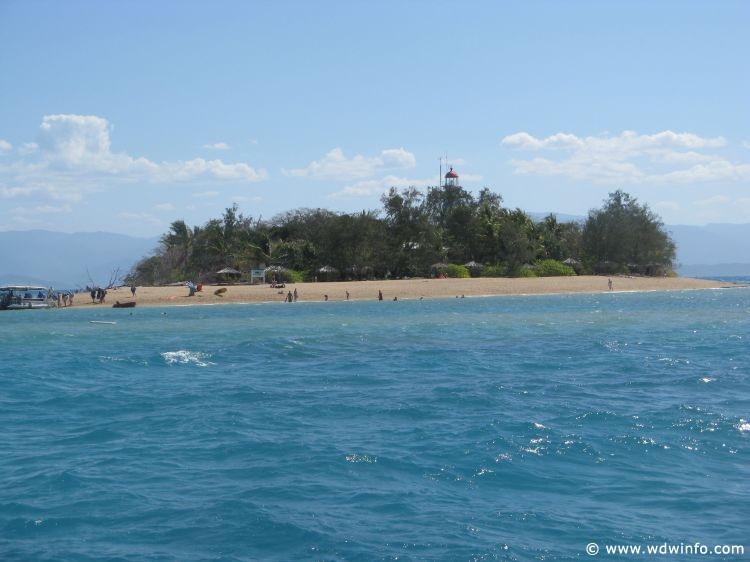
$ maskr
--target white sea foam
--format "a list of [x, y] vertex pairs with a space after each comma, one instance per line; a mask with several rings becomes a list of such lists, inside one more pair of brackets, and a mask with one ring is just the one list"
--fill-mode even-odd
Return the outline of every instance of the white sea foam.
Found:
[[347, 462], [356, 463], [377, 463], [377, 457], [373, 456], [365, 455], [352, 454], [345, 457]]
[[737, 425], [737, 429], [742, 432], [750, 431], [750, 423], [743, 419], [740, 419], [740, 423]]
[[716, 379], [708, 377], [704, 377], [700, 379], [700, 382], [705, 383], [709, 383], [715, 381]]
[[212, 356], [210, 354], [186, 350], [179, 350], [177, 351], [173, 351], [161, 353], [161, 355], [167, 364], [192, 364], [200, 367], [204, 367], [216, 364], [206, 360]]

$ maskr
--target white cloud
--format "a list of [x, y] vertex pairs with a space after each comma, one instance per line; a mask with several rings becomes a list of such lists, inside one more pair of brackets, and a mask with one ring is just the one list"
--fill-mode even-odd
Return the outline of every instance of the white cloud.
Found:
[[346, 157], [341, 148], [334, 148], [325, 155], [322, 159], [312, 162], [305, 168], [282, 170], [288, 176], [321, 178], [340, 180], [344, 181], [367, 178], [372, 176], [383, 170], [402, 168], [412, 168], [416, 166], [416, 159], [414, 154], [402, 148], [382, 150], [379, 156], [368, 157], [358, 154], [350, 158]]
[[18, 153], [22, 155], [26, 155], [34, 153], [39, 147], [37, 143], [33, 142], [26, 142], [22, 146], [18, 148]]
[[40, 205], [32, 207], [18, 207], [11, 209], [11, 213], [17, 215], [53, 214], [70, 213], [72, 212], [72, 207], [67, 204], [58, 206], [50, 205]]
[[247, 202], [262, 202], [263, 198], [260, 196], [254, 196], [236, 195], [229, 198], [233, 201], [238, 203]]
[[553, 149], [568, 148], [577, 148], [583, 145], [582, 141], [574, 135], [565, 133], [558, 133], [543, 139], [539, 139], [525, 132], [521, 132], [507, 136], [502, 140], [502, 144], [516, 148], [535, 150], [549, 148]]
[[674, 201], [658, 201], [653, 206], [654, 209], [661, 209], [669, 211], [680, 211], [682, 208], [680, 204]]
[[215, 143], [203, 144], [203, 148], [218, 150], [228, 150], [231, 148], [227, 143], [223, 142], [219, 142]]
[[0, 139], [0, 153], [6, 152], [10, 152], [11, 151], [13, 147], [11, 143], [3, 139]]
[[[38, 136], [38, 150], [34, 161], [25, 160], [17, 162], [9, 168], [0, 170], [23, 178], [52, 179], [55, 184], [66, 178], [79, 184], [83, 182], [100, 183], [101, 176], [128, 182], [162, 183], [189, 182], [204, 179], [247, 183], [261, 181], [267, 177], [265, 170], [257, 170], [246, 163], [226, 163], [221, 160], [207, 160], [200, 158], [189, 160], [155, 162], [143, 157], [134, 157], [124, 153], [116, 153], [111, 150], [110, 126], [106, 119], [91, 115], [48, 115], [43, 117]], [[37, 145], [24, 145], [27, 154], [34, 152]]]
[[[436, 186], [438, 178], [436, 177], [422, 179], [401, 177], [393, 175], [388, 175], [378, 179], [370, 179], [362, 180], [346, 186], [342, 190], [329, 194], [329, 197], [333, 199], [343, 199], [365, 197], [369, 197], [382, 194], [388, 192], [391, 187], [402, 189], [409, 187], [415, 187], [421, 189], [431, 186]], [[472, 182], [479, 182], [484, 178], [480, 175], [468, 174], [460, 174], [461, 184], [465, 181]]]
[[435, 179], [411, 179], [389, 175], [379, 179], [366, 180], [360, 181], [345, 187], [340, 191], [330, 194], [329, 197], [333, 199], [340, 199], [366, 197], [385, 193], [392, 187], [399, 189], [410, 187], [422, 188], [436, 184]]
[[38, 190], [38, 188], [32, 187], [12, 187], [0, 186], [0, 198], [7, 199], [18, 197], [26, 196], [30, 195]]
[[159, 225], [163, 222], [149, 213], [144, 213], [121, 212], [116, 215], [120, 218], [130, 221]]
[[450, 158], [448, 162], [449, 167], [450, 166], [461, 166], [466, 165], [467, 161], [463, 158]]
[[722, 137], [707, 138], [691, 133], [679, 133], [665, 131], [650, 135], [642, 135], [632, 131], [625, 131], [617, 136], [608, 135], [581, 137], [567, 133], [559, 133], [543, 138], [537, 138], [523, 131], [503, 138], [502, 143], [504, 147], [529, 151], [547, 151], [546, 156], [510, 160], [515, 173], [548, 176], [562, 176], [577, 180], [585, 180], [603, 184], [638, 184], [642, 183], [677, 184], [723, 180], [742, 180], [750, 178], [750, 165], [742, 163], [736, 164], [714, 151], [726, 147], [727, 141]]
[[712, 197], [696, 201], [693, 204], [697, 206], [705, 207], [707, 206], [724, 205], [730, 202], [731, 200], [730, 198], [724, 195], [717, 195]]
[[722, 180], [729, 181], [741, 181], [750, 179], [750, 164], [734, 164], [722, 158], [718, 158], [708, 163], [696, 165], [686, 169], [675, 171], [652, 177], [652, 181], [662, 184], [675, 183], [683, 184], [687, 183], [706, 182]]
[[161, 203], [156, 205], [155, 204], [154, 209], [160, 211], [172, 211], [176, 208], [173, 204], [169, 203]]

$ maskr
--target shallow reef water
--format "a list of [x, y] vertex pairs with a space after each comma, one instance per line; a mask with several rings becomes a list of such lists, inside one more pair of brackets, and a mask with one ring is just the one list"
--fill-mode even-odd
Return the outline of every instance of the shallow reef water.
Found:
[[586, 544], [743, 544], [750, 558], [750, 366], [750, 288], [653, 293], [503, 297], [387, 302], [338, 302], [169, 308], [103, 309], [3, 312], [0, 318], [0, 555], [3, 560], [397, 560], [587, 560]]

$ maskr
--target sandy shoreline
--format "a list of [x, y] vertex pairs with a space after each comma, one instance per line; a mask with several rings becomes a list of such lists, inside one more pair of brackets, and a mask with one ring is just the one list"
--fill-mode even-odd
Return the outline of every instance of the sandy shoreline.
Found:
[[[425, 279], [287, 284], [286, 289], [275, 289], [267, 285], [225, 285], [226, 291], [221, 297], [213, 294], [220, 286], [205, 286], [202, 291], [189, 298], [187, 286], [155, 287], [138, 287], [134, 299], [128, 286], [109, 290], [104, 304], [92, 304], [89, 294], [81, 293], [75, 296], [73, 308], [90, 307], [110, 307], [117, 301], [123, 303], [136, 301], [138, 307], [193, 305], [201, 304], [283, 302], [287, 292], [297, 289], [300, 301], [324, 301], [327, 294], [330, 301], [344, 301], [348, 290], [351, 300], [377, 300], [378, 291], [382, 291], [384, 300], [393, 300], [395, 296], [400, 300], [423, 299], [485, 296], [547, 294], [596, 293], [608, 292], [607, 276], [581, 276], [573, 277], [519, 278]], [[650, 278], [613, 276], [613, 288], [614, 292], [635, 291], [671, 291], [695, 289], [728, 288], [738, 286], [732, 283], [690, 278]]]

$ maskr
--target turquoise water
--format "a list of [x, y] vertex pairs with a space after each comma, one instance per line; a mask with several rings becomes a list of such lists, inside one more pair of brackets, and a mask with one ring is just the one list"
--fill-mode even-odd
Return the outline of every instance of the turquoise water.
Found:
[[[4, 560], [232, 561], [239, 560], [587, 560], [586, 544], [743, 544], [750, 553], [750, 366], [750, 288], [719, 291], [485, 298], [432, 301], [341, 302], [140, 309], [68, 309], [60, 311], [5, 312], [0, 315], [0, 558]], [[115, 325], [91, 324], [89, 320], [116, 321]]]

